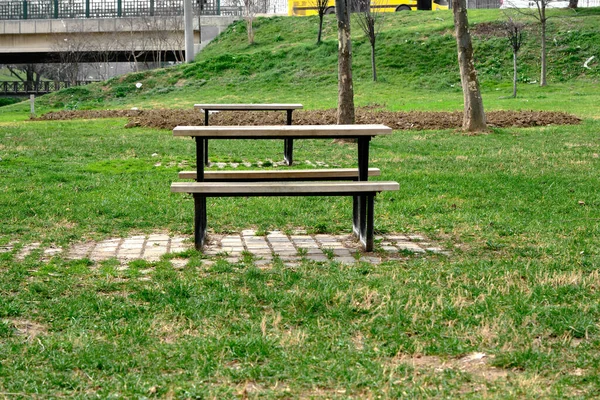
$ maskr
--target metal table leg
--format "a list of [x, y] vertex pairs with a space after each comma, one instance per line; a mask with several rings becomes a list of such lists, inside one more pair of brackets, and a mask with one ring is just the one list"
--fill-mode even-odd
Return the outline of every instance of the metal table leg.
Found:
[[[292, 165], [293, 161], [293, 139], [284, 139], [284, 159], [285, 161], [288, 166]], [[287, 110], [287, 125], [292, 125], [292, 111], [294, 110]]]
[[[204, 164], [208, 166], [209, 162], [208, 155], [208, 141], [209, 140], [205, 139], [204, 150], [204, 154], [203, 161], [204, 159]], [[207, 109], [205, 109], [205, 118], [204, 123], [205, 121], [205, 126], [208, 126], [209, 124], [209, 110]], [[198, 161], [202, 159], [197, 159]]]

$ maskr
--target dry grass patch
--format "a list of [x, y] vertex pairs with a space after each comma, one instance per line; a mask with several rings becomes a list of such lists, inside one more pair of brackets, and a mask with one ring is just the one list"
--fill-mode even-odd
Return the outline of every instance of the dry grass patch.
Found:
[[48, 333], [47, 327], [39, 323], [24, 319], [10, 319], [5, 321], [8, 325], [15, 329], [17, 335], [25, 338], [29, 343], [35, 339], [39, 336], [44, 335]]
[[483, 353], [473, 353], [457, 359], [444, 359], [438, 356], [416, 355], [412, 356], [406, 355], [400, 355], [394, 358], [391, 362], [393, 367], [403, 364], [407, 365], [418, 371], [441, 373], [447, 370], [452, 370], [470, 374], [475, 377], [491, 382], [501, 379], [505, 379], [509, 376], [509, 372], [505, 370], [489, 365], [489, 361], [493, 360], [494, 356]]

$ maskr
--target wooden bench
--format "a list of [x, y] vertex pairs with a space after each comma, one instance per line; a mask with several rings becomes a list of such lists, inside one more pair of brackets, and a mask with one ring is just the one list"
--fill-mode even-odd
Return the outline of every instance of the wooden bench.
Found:
[[[205, 181], [220, 182], [232, 181], [243, 182], [251, 182], [255, 181], [259, 182], [274, 181], [309, 181], [332, 180], [345, 180], [358, 181], [358, 169], [354, 168], [341, 168], [339, 169], [322, 169], [300, 170], [247, 170], [225, 171], [204, 171], [204, 177]], [[197, 179], [197, 171], [179, 171], [179, 179]], [[381, 172], [378, 168], [368, 168], [368, 177], [380, 176]]]
[[[209, 126], [209, 117], [210, 111], [286, 111], [286, 125], [292, 125], [292, 114], [294, 110], [303, 109], [303, 104], [279, 104], [275, 103], [273, 104], [195, 104], [193, 108], [199, 109], [204, 111], [205, 126]], [[284, 139], [284, 159], [287, 165], [292, 165], [293, 161], [293, 139]], [[208, 166], [208, 140], [205, 141], [204, 163]]]
[[[275, 196], [353, 196], [353, 232], [359, 239], [365, 251], [373, 251], [374, 237], [373, 230], [374, 208], [374, 196], [381, 191], [390, 191], [399, 190], [398, 182], [382, 181], [373, 181], [341, 182], [337, 181], [313, 182], [210, 182], [174, 182], [171, 186], [171, 192], [190, 193], [194, 198], [194, 231], [196, 248], [200, 250], [205, 243], [207, 226], [206, 197]], [[357, 201], [361, 198], [367, 201]]]

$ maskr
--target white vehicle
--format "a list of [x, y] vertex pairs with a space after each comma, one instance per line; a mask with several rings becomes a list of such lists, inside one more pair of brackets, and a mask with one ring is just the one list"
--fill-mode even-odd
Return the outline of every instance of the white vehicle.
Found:
[[[537, 3], [533, 0], [500, 0], [500, 9], [517, 8], [537, 8]], [[546, 3], [546, 8], [567, 8], [569, 3], [568, 1], [563, 1], [543, 0], [539, 0], [540, 5], [542, 1]]]

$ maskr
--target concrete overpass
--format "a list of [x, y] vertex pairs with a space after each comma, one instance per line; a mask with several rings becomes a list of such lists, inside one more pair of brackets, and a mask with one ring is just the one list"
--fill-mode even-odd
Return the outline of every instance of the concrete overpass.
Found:
[[[61, 19], [0, 20], [0, 64], [19, 64], [57, 62], [64, 62], [71, 56], [70, 62], [103, 62], [126, 61], [185, 61], [184, 25], [183, 16], [143, 16], [141, 17]], [[194, 28], [196, 51], [209, 42], [241, 16], [202, 16], [200, 20], [202, 44], [199, 43], [200, 33], [198, 25], [198, 17], [194, 18]]]

